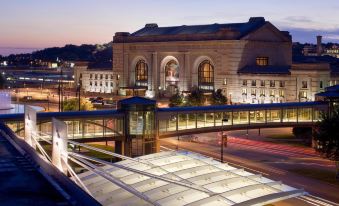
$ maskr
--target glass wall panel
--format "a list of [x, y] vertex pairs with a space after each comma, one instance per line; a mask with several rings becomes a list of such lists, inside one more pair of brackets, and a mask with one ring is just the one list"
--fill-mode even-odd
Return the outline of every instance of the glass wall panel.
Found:
[[178, 117], [179, 118], [178, 123], [178, 129], [181, 130], [187, 129], [187, 124], [188, 118], [186, 114], [179, 114]]
[[232, 125], [232, 112], [224, 112], [223, 115], [223, 120], [226, 120], [221, 123], [224, 125]]
[[293, 108], [291, 109], [284, 109], [283, 112], [283, 122], [296, 122], [297, 120], [297, 109]]
[[196, 128], [196, 115], [194, 114], [187, 114], [187, 128], [189, 129]]
[[312, 108], [299, 108], [298, 111], [298, 119], [299, 123], [301, 121], [310, 121], [308, 122], [312, 121]]
[[208, 127], [213, 127], [214, 125], [214, 113], [205, 113], [206, 117], [206, 121], [205, 126]]
[[241, 111], [239, 112], [240, 120], [240, 124], [248, 124], [248, 119], [249, 111]]
[[266, 113], [267, 118], [267, 122], [280, 122], [281, 120], [281, 110], [267, 110]]
[[177, 119], [176, 115], [171, 115], [169, 120], [168, 123], [167, 127], [167, 131], [176, 131], [176, 127]]
[[222, 112], [215, 112], [214, 114], [215, 122], [215, 126], [222, 126], [223, 114]]
[[233, 111], [233, 124], [235, 124], [233, 125], [240, 124], [240, 116], [238, 111]]
[[197, 128], [200, 128], [205, 127], [206, 120], [206, 116], [205, 113], [198, 113], [197, 116]]
[[159, 126], [159, 131], [160, 133], [168, 131], [167, 130], [167, 126], [168, 120], [159, 120], [159, 123], [158, 128]]
[[250, 111], [250, 123], [265, 123], [265, 110], [258, 110], [256, 111]]

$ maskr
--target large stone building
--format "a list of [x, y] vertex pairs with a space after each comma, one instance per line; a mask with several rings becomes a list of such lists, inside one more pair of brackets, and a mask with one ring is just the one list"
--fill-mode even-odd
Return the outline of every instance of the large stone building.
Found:
[[187, 92], [196, 87], [208, 93], [221, 88], [223, 92], [233, 103], [262, 103], [296, 101], [308, 101], [314, 99], [314, 94], [320, 92], [333, 81], [338, 83], [329, 63], [324, 62], [298, 60], [292, 63], [292, 40], [290, 34], [285, 31], [281, 31], [262, 17], [251, 17], [248, 22], [242, 23], [200, 25], [188, 26], [160, 27], [156, 24], [146, 24], [145, 27], [133, 33], [123, 32], [116, 33], [113, 39], [113, 92], [123, 95], [169, 96], [177, 92]]

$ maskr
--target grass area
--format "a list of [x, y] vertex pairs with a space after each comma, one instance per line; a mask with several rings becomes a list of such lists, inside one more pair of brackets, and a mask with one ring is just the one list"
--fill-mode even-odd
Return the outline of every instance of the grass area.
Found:
[[308, 177], [322, 181], [339, 186], [339, 181], [335, 179], [335, 171], [322, 170], [313, 168], [314, 169], [298, 168], [294, 169], [290, 169], [289, 171], [294, 172], [294, 173]]

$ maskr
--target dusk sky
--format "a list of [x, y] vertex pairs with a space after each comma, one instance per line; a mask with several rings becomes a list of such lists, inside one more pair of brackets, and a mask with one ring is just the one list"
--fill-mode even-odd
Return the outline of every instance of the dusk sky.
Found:
[[293, 36], [293, 41], [306, 42], [315, 42], [315, 36], [319, 34], [324, 36], [324, 42], [339, 42], [339, 21], [338, 17], [339, 7], [339, 0], [240, 0], [236, 1], [228, 0], [109, 0], [2, 0], [0, 6], [1, 10], [0, 19], [0, 54], [5, 55], [14, 52], [30, 51], [35, 48], [42, 48], [56, 46], [62, 46], [66, 44], [100, 44], [110, 42], [115, 32], [122, 31], [132, 32], [142, 27], [147, 23], [156, 23], [161, 26], [241, 22], [245, 22], [252, 16], [262, 16], [275, 25], [280, 29], [290, 31]]

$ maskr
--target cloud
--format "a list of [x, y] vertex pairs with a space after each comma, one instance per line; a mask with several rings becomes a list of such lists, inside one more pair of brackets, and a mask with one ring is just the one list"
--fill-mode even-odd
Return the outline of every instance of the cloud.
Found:
[[309, 23], [314, 21], [309, 18], [305, 16], [289, 16], [283, 19], [286, 21], [290, 22], [294, 22]]

